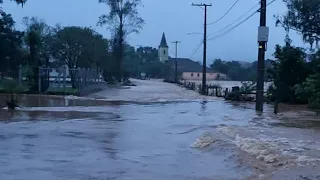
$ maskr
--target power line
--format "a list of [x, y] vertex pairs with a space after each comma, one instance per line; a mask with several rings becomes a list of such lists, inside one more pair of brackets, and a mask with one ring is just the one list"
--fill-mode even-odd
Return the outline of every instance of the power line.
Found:
[[[277, 0], [274, 0], [268, 3], [267, 4], [266, 6], [268, 6], [275, 2]], [[259, 8], [259, 10], [260, 10], [260, 9]]]
[[226, 13], [221, 16], [220, 18], [213, 22], [206, 24], [208, 25], [212, 25], [218, 22], [224, 18], [233, 8], [239, 1], [240, 0], [236, 0], [232, 6], [228, 9]]
[[255, 12], [253, 13], [245, 19], [240, 22], [228, 30], [221, 34], [210, 38], [209, 37], [208, 41], [213, 40], [214, 40], [223, 36], [227, 34], [241, 25], [255, 15], [257, 12]]
[[204, 8], [200, 6], [197, 7], [202, 8], [200, 9], [204, 10]]
[[204, 7], [204, 32], [203, 45], [204, 43], [203, 50], [203, 57], [202, 74], [202, 86], [201, 93], [202, 95], [206, 95], [207, 94], [206, 87], [206, 68], [207, 50], [207, 32], [207, 7], [211, 7], [213, 5], [209, 4], [202, 3], [200, 4], [194, 4], [193, 2], [192, 6], [197, 6]]
[[[218, 33], [228, 28], [234, 24], [236, 22], [241, 19], [250, 12], [254, 9], [260, 4], [258, 3], [256, 4], [246, 12], [240, 16], [232, 22], [223, 28], [216, 32], [217, 33]], [[209, 35], [210, 36], [213, 34]]]
[[179, 41], [173, 41], [172, 43], [176, 44], [175, 45], [175, 82], [178, 82], [178, 74], [177, 65], [178, 67], [177, 63], [177, 59], [178, 47], [178, 43], [182, 43]]
[[201, 42], [190, 56], [190, 59], [194, 56], [201, 47], [203, 43], [203, 41], [201, 41]]
[[[208, 41], [213, 40], [214, 40], [223, 36], [227, 34], [235, 29], [241, 25], [252, 17], [261, 10], [260, 9], [260, 8], [254, 12], [246, 18], [245, 19], [241, 21], [237, 24], [229, 29], [223, 33], [219, 35], [217, 35], [208, 39]], [[232, 22], [230, 26], [229, 25], [223, 28], [218, 31], [219, 32], [223, 31], [225, 28], [226, 30], [228, 26], [229, 28], [232, 24]], [[268, 6], [275, 2], [277, 0], [274, 0], [270, 2], [266, 5]], [[249, 13], [251, 11], [250, 9]]]

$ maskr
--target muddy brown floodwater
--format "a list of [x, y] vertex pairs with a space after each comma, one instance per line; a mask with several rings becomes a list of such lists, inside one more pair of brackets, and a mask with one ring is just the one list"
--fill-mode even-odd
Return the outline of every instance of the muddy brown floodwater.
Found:
[[[37, 179], [56, 180], [68, 180], [115, 179], [124, 180], [128, 179], [155, 180], [171, 179], [176, 180], [198, 180], [277, 179], [320, 179], [320, 124], [317, 117], [307, 113], [287, 112], [276, 116], [272, 114], [272, 107], [266, 106], [266, 112], [258, 115], [254, 110], [254, 104], [248, 103], [229, 103], [217, 98], [203, 97], [191, 91], [186, 90], [174, 85], [155, 81], [134, 81], [138, 86], [129, 89], [109, 88], [103, 91], [82, 98], [70, 96], [63, 97], [55, 96], [36, 96], [26, 95], [18, 97], [21, 108], [13, 112], [5, 109], [0, 109], [0, 179], [11, 180], [33, 180]], [[0, 94], [0, 103], [4, 103], [7, 96]]]

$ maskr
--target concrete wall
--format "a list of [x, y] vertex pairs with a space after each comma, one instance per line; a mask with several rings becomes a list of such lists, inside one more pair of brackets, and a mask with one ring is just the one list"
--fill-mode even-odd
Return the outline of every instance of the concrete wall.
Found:
[[[202, 80], [202, 73], [200, 72], [183, 72], [182, 75], [182, 79], [185, 80]], [[226, 79], [226, 75], [221, 73], [206, 73], [206, 79], [209, 80], [218, 80], [218, 79], [222, 80]]]

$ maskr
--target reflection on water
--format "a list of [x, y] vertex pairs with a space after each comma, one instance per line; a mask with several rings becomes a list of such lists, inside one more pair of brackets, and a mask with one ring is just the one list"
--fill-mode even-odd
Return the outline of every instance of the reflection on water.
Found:
[[[29, 96], [19, 96], [22, 108], [13, 112], [0, 108], [0, 179], [38, 179], [38, 177], [49, 180], [62, 179], [152, 179], [156, 180], [169, 179], [185, 180], [208, 179], [270, 179], [270, 174], [276, 171], [275, 177], [284, 177], [287, 172], [282, 169], [290, 167], [307, 167], [317, 165], [320, 160], [320, 143], [316, 142], [320, 139], [319, 121], [311, 120], [290, 121], [292, 116], [273, 115], [271, 107], [265, 106], [266, 113], [260, 114], [254, 112], [254, 103], [227, 103], [222, 100], [190, 102], [132, 103], [128, 101], [111, 101], [69, 97]], [[5, 96], [0, 96], [1, 102], [5, 101]], [[298, 173], [292, 179], [302, 175]], [[306, 175], [314, 175], [313, 171]]]
[[[78, 106], [91, 106], [112, 105], [118, 105], [127, 103], [129, 102], [121, 101], [104, 101], [102, 100], [98, 101], [92, 98], [82, 98], [71, 96], [64, 96], [66, 97], [60, 96], [59, 96], [37, 95], [15, 95], [15, 96], [18, 101], [19, 106], [26, 107], [57, 107]], [[6, 99], [7, 101], [9, 96], [5, 94], [0, 94], [0, 105], [4, 106], [6, 101]]]
[[[194, 141], [202, 135], [203, 131], [209, 131], [214, 130], [214, 126], [221, 124], [219, 108], [225, 107], [230, 114], [239, 113], [239, 116], [251, 116], [255, 112], [238, 112], [222, 102], [217, 103], [215, 108], [211, 102], [191, 102], [187, 103], [161, 103], [140, 105], [126, 104], [118, 106], [108, 105], [89, 107], [76, 106], [67, 108], [68, 111], [60, 111], [56, 104], [52, 104], [47, 107], [25, 107], [9, 116], [4, 115], [5, 110], [0, 110], [2, 120], [14, 119], [16, 121], [6, 121], [0, 125], [0, 136], [4, 137], [0, 142], [0, 179], [10, 179], [14, 177], [18, 179], [36, 179], [40, 176], [45, 179], [147, 179], [182, 179], [240, 179], [250, 175], [250, 168], [246, 166], [238, 167], [232, 151], [227, 151], [220, 148], [203, 150], [190, 148]], [[247, 120], [239, 122], [232, 122], [232, 124], [248, 124]], [[200, 127], [184, 134], [180, 133], [195, 127]], [[202, 117], [198, 118], [200, 113], [204, 113]]]
[[[93, 112], [93, 113], [88, 112], [70, 111], [63, 112], [55, 111], [16, 111], [0, 110], [0, 121], [14, 121], [29, 120], [46, 120], [65, 119], [83, 119], [97, 117], [101, 115], [102, 113], [101, 114]], [[109, 114], [105, 114], [103, 115], [107, 115]]]
[[201, 108], [203, 112], [207, 109], [206, 108], [207, 101], [202, 101], [201, 104], [202, 105]]

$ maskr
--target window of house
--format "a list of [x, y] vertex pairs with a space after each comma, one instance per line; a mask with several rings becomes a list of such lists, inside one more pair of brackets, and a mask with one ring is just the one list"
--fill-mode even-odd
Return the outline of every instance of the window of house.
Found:
[[164, 52], [163, 50], [165, 56], [166, 52], [164, 49]]
[[200, 74], [198, 72], [197, 76], [200, 77]]
[[193, 77], [193, 73], [191, 73], [192, 78]]

